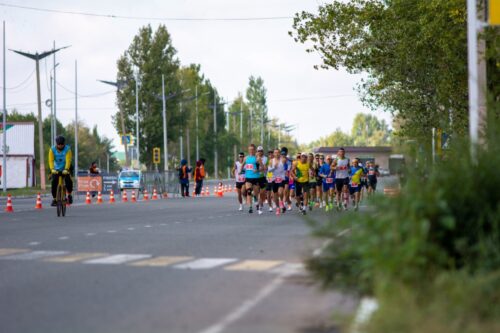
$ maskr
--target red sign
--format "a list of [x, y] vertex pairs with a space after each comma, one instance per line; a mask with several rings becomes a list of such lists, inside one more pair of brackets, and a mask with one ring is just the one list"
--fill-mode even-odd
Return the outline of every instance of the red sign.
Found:
[[100, 176], [78, 176], [77, 182], [78, 186], [78, 188], [77, 186], [79, 192], [89, 192], [102, 191], [102, 177]]

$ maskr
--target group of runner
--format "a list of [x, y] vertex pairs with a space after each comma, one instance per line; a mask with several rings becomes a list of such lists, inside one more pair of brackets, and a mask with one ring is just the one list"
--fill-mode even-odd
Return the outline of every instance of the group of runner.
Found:
[[359, 210], [359, 204], [365, 187], [369, 195], [375, 192], [379, 173], [378, 168], [373, 161], [367, 161], [364, 167], [359, 158], [355, 158], [351, 161], [345, 155], [345, 150], [341, 147], [335, 156], [326, 156], [319, 154], [298, 153], [293, 160], [286, 147], [269, 150], [266, 155], [262, 146], [257, 147], [251, 143], [248, 148], [248, 154], [240, 152], [237, 160], [234, 164], [232, 172], [235, 178], [240, 212], [247, 204], [249, 213], [253, 213], [253, 206], [255, 202], [258, 214], [263, 214], [264, 205], [268, 204], [270, 213], [274, 211], [279, 215], [292, 210], [292, 199], [300, 212], [305, 215], [308, 209], [323, 208], [327, 211], [338, 210], [347, 210], [351, 198], [355, 210]]

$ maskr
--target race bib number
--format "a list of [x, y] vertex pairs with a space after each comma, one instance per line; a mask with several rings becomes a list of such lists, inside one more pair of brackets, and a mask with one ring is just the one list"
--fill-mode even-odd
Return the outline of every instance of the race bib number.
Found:
[[252, 164], [246, 164], [245, 167], [245, 169], [249, 171], [253, 171], [254, 169], [254, 165]]
[[275, 180], [275, 183], [281, 184], [283, 181], [283, 179], [279, 177], [278, 176]]
[[369, 171], [369, 175], [375, 175], [376, 174], [375, 171], [371, 170]]
[[359, 184], [357, 183], [353, 183], [355, 182], [351, 183], [351, 187], [355, 188], [359, 186]]
[[240, 182], [245, 182], [246, 178], [244, 175], [238, 175], [237, 179], [239, 183]]
[[347, 166], [339, 166], [338, 165], [337, 170], [347, 170]]
[[326, 183], [329, 184], [333, 183], [333, 178], [326, 178]]

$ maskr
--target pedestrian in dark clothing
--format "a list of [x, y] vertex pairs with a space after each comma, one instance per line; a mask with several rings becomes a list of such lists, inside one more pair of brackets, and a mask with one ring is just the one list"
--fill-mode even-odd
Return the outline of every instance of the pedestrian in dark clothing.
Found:
[[187, 162], [184, 158], [181, 162], [181, 166], [178, 168], [180, 185], [181, 185], [181, 195], [184, 197], [189, 197], [189, 175], [192, 171], [191, 167], [187, 166]]
[[[91, 176], [98, 176], [100, 173], [100, 171], [97, 166], [97, 162], [95, 161], [93, 162], [92, 162], [90, 166], [88, 172], [90, 177]], [[97, 194], [96, 190], [91, 192], [92, 197], [95, 197]]]
[[205, 161], [202, 159], [196, 162], [196, 167], [194, 173], [194, 178], [196, 186], [195, 189], [195, 195], [197, 196], [201, 195], [201, 194], [203, 187], [203, 181], [205, 177], [205, 173], [204, 164], [202, 161]]

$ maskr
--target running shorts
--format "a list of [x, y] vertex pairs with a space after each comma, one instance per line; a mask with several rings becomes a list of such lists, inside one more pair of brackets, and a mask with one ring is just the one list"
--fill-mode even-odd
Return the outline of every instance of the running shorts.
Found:
[[280, 183], [273, 182], [272, 185], [273, 183], [272, 190], [275, 194], [276, 193], [278, 192], [279, 188], [284, 188], [285, 184], [284, 182], [280, 182]]
[[335, 184], [337, 192], [341, 192], [344, 185], [350, 186], [349, 185], [349, 178], [338, 178], [336, 179], [335, 180]]
[[237, 189], [241, 189], [245, 184], [245, 182], [236, 182], [236, 187]]
[[257, 185], [258, 187], [259, 183], [259, 178], [249, 178], [247, 177], [245, 182], [248, 183], [249, 183], [254, 186]]
[[296, 194], [298, 197], [302, 196], [302, 193], [308, 193], [309, 189], [309, 182], [296, 182]]
[[264, 177], [259, 177], [261, 178], [257, 178], [257, 183], [261, 189], [266, 189], [267, 183], [267, 179]]
[[322, 186], [323, 190], [323, 192], [328, 192], [329, 190], [334, 188], [335, 184], [334, 182], [330, 183], [323, 182]]
[[361, 184], [357, 184], [356, 186], [349, 185], [349, 191], [352, 196], [353, 194], [361, 191], [362, 187], [362, 185]]

